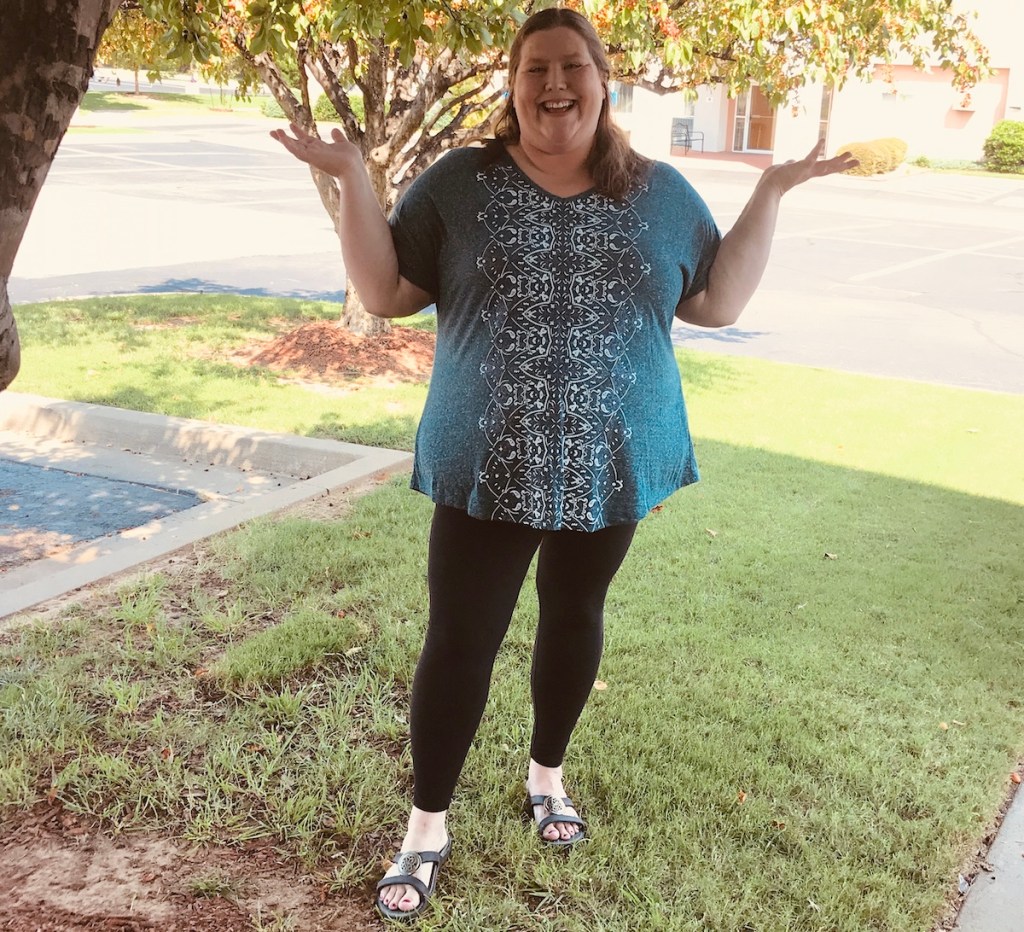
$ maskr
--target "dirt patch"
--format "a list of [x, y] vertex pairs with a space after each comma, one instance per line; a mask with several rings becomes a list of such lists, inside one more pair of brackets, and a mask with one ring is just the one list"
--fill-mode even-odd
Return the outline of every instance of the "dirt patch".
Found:
[[328, 321], [318, 321], [303, 325], [257, 347], [251, 347], [235, 355], [232, 361], [242, 365], [259, 365], [278, 371], [292, 371], [308, 378], [358, 380], [366, 379], [421, 382], [429, 378], [433, 362], [435, 333], [406, 327], [396, 327], [383, 336], [364, 337], [353, 334]]
[[191, 848], [152, 833], [107, 837], [94, 822], [65, 811], [59, 804], [42, 803], [4, 823], [0, 844], [0, 929], [15, 932], [73, 932], [156, 930], [163, 932], [246, 932], [261, 928], [361, 931], [380, 928], [372, 917], [369, 895], [358, 900], [329, 894], [326, 884], [281, 860], [268, 842], [251, 843], [243, 849]]

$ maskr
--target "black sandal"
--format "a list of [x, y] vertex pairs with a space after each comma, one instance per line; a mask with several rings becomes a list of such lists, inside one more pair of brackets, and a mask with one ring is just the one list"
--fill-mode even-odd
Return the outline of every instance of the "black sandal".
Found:
[[[385, 918], [409, 921], [417, 917], [426, 909], [429, 899], [435, 892], [437, 877], [441, 867], [449, 857], [452, 843], [450, 837], [441, 851], [408, 851], [400, 852], [393, 861], [399, 868], [399, 874], [384, 878], [376, 884], [378, 895], [375, 902], [376, 910]], [[398, 885], [409, 885], [419, 893], [420, 901], [417, 907], [406, 911], [389, 908], [382, 903], [379, 893], [382, 889]], [[431, 863], [435, 865], [431, 872], [429, 884], [426, 884], [414, 875], [426, 863]]]
[[[540, 795], [527, 795], [524, 805], [524, 814], [531, 823], [535, 823], [538, 835], [544, 845], [552, 847], [569, 847], [587, 839], [586, 824], [582, 818], [566, 813], [567, 808], [575, 808], [570, 798]], [[577, 824], [581, 829], [569, 838], [552, 840], [544, 837], [543, 832], [547, 826], [556, 822]], [[537, 822], [534, 813], [534, 806], [543, 806], [549, 814]]]

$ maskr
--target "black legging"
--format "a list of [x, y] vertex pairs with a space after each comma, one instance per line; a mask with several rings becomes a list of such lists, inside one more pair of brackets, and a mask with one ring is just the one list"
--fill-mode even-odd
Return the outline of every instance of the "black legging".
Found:
[[539, 546], [537, 579], [540, 613], [531, 673], [534, 720], [530, 757], [543, 766], [560, 767], [567, 744], [592, 688], [603, 648], [603, 608], [607, 590], [629, 547], [637, 524], [611, 526], [596, 532], [544, 531], [516, 524], [475, 519], [458, 509], [437, 505], [431, 529], [428, 565], [430, 612], [427, 636], [413, 682], [411, 732], [415, 779], [414, 805], [433, 813], [447, 809], [485, 707], [494, 660], [505, 635], [527, 570]]

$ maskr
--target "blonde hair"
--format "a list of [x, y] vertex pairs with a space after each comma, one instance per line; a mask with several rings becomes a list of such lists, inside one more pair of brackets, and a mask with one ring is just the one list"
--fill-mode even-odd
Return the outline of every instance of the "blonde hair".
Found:
[[[594, 142], [586, 163], [599, 193], [616, 200], [624, 200], [637, 182], [646, 174], [651, 162], [632, 149], [625, 132], [611, 121], [608, 88], [610, 68], [603, 44], [589, 20], [575, 11], [564, 8], [548, 8], [531, 15], [519, 30], [510, 50], [508, 82], [510, 88], [514, 86], [525, 40], [534, 33], [560, 27], [569, 27], [582, 37], [601, 76], [604, 88], [604, 98], [598, 120]], [[494, 125], [496, 140], [506, 146], [519, 143], [521, 132], [511, 92], [499, 108]]]

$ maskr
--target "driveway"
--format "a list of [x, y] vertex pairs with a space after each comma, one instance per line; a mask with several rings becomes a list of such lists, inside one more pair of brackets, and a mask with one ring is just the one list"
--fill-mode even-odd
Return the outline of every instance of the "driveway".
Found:
[[[771, 260], [760, 290], [737, 326], [709, 332], [679, 325], [677, 342], [697, 349], [1004, 392], [1024, 393], [1024, 178], [967, 177], [910, 170], [904, 174], [865, 179], [846, 176], [819, 180], [786, 195]], [[337, 240], [305, 168], [288, 157], [267, 135], [274, 122], [260, 118], [165, 120], [80, 113], [59, 151], [15, 263], [9, 290], [14, 303], [69, 297], [152, 291], [228, 292], [341, 300], [345, 280]], [[723, 230], [730, 227], [756, 182], [757, 171], [741, 164], [678, 158], [675, 163], [704, 196]]]

